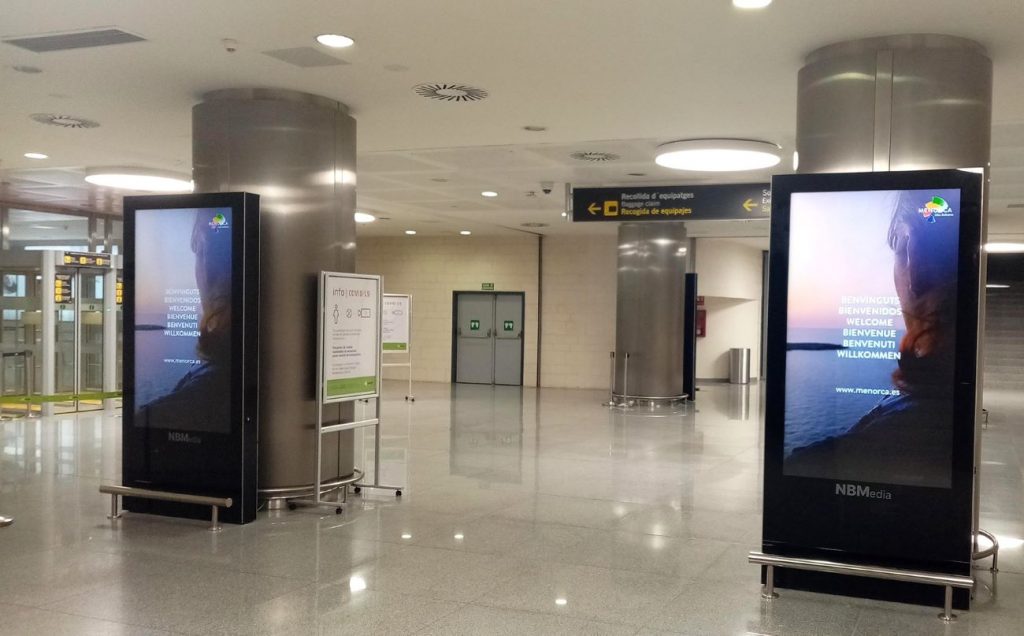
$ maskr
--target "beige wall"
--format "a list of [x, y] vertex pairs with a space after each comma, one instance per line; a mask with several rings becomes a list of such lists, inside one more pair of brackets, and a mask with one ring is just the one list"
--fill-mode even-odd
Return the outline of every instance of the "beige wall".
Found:
[[696, 239], [695, 270], [698, 275], [698, 294], [704, 296], [707, 315], [707, 336], [697, 339], [696, 377], [700, 379], [728, 379], [728, 350], [733, 347], [751, 348], [751, 378], [759, 376], [762, 279], [762, 249], [733, 239]]
[[[451, 354], [452, 304], [454, 291], [479, 291], [483, 282], [494, 283], [496, 291], [525, 291], [524, 385], [534, 386], [536, 377], [538, 242], [536, 237], [452, 237], [362, 237], [358, 239], [357, 272], [382, 275], [385, 293], [407, 293], [413, 296], [412, 350], [414, 380], [449, 382], [451, 377]], [[385, 369], [384, 378], [406, 378], [406, 369]]]
[[544, 253], [543, 274], [544, 286], [542, 338], [543, 348], [541, 360], [543, 386], [554, 387], [607, 389], [609, 384], [609, 352], [614, 349], [615, 336], [617, 267], [616, 236], [549, 236], [544, 239]]

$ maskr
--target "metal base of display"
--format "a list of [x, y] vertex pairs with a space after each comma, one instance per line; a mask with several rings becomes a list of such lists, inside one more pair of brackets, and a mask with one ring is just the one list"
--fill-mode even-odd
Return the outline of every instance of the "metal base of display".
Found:
[[111, 511], [107, 518], [111, 520], [117, 520], [123, 516], [123, 512], [119, 508], [119, 497], [128, 496], [143, 499], [150, 499], [207, 506], [211, 506], [211, 525], [209, 529], [212, 532], [218, 532], [222, 530], [219, 520], [219, 508], [230, 508], [234, 504], [232, 499], [153, 490], [123, 486], [101, 485], [99, 489], [100, 494], [111, 494]]
[[7, 517], [0, 515], [0, 528], [7, 527], [14, 523], [14, 518]]
[[953, 588], [970, 589], [974, 587], [974, 579], [970, 577], [882, 567], [850, 564], [831, 561], [769, 555], [755, 551], [748, 554], [748, 562], [766, 567], [765, 580], [761, 595], [764, 600], [770, 601], [778, 597], [774, 587], [774, 568], [776, 567], [844, 575], [848, 575], [896, 581], [943, 586], [945, 590], [943, 612], [937, 616], [945, 623], [954, 622], [958, 618], [952, 611]]

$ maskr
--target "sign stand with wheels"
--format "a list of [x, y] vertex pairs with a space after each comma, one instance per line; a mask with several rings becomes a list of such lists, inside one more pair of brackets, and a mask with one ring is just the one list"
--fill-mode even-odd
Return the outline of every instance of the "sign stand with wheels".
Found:
[[405, 352], [406, 356], [405, 362], [382, 363], [381, 367], [403, 367], [408, 369], [408, 387], [405, 401], [414, 402], [415, 398], [412, 391], [412, 354], [411, 343], [412, 299], [411, 295], [403, 294], [383, 294], [382, 323], [382, 350], [384, 354], [400, 355]]
[[[381, 485], [379, 480], [381, 435], [380, 428], [381, 338], [381, 285], [380, 276], [330, 272], [321, 272], [319, 287], [317, 378], [316, 464], [312, 500], [299, 499], [291, 504], [334, 508], [339, 515], [343, 510], [340, 502], [324, 500], [321, 469], [324, 434], [369, 427], [374, 427], [374, 478], [372, 483], [358, 483], [364, 474], [357, 469], [356, 477], [342, 486], [346, 501], [349, 483], [355, 483], [357, 488], [374, 488], [395, 491], [397, 497], [401, 495], [401, 487]], [[328, 404], [359, 401], [366, 401], [375, 400], [375, 417], [355, 421], [323, 425], [323, 405]]]

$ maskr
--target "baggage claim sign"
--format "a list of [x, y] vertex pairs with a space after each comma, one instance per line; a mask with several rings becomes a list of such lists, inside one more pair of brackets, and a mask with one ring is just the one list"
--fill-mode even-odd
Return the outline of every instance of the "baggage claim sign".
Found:
[[572, 219], [576, 222], [594, 222], [710, 220], [768, 219], [771, 206], [771, 192], [769, 183], [740, 184], [689, 186], [663, 186], [604, 188], [576, 188], [572, 194]]

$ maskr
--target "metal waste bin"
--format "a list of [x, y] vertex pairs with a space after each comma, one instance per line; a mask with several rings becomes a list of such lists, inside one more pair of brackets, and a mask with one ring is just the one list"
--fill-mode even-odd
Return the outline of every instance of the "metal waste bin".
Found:
[[751, 353], [749, 348], [731, 348], [729, 352], [729, 382], [735, 384], [748, 384], [750, 381], [750, 361]]

